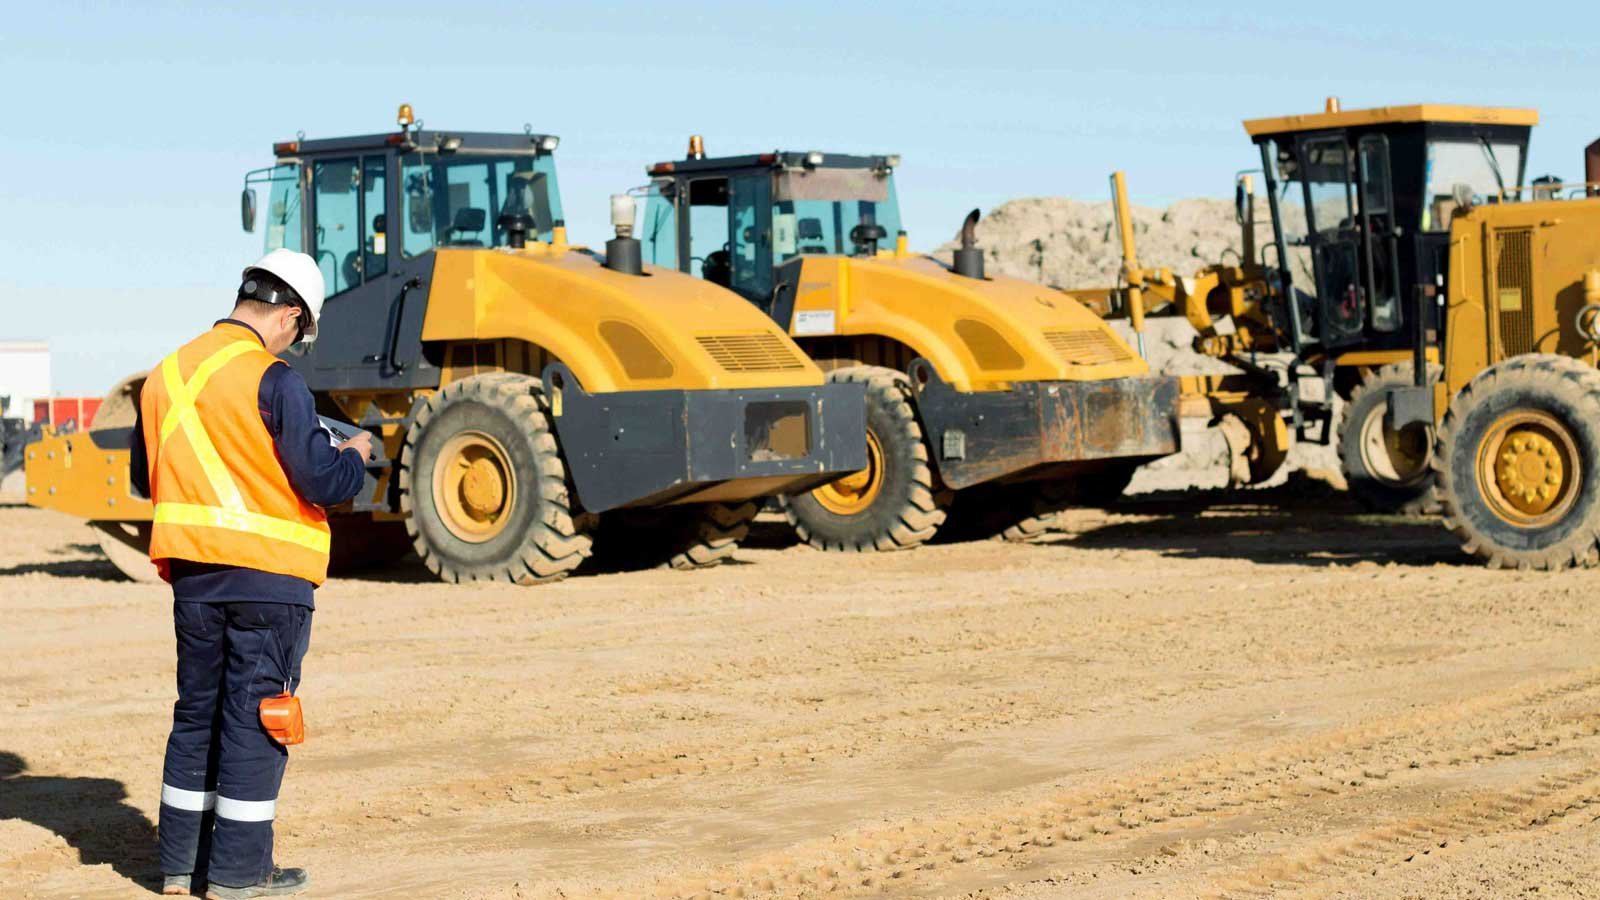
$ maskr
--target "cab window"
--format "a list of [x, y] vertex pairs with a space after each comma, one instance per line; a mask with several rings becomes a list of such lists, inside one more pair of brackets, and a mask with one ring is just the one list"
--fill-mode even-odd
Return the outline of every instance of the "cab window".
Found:
[[853, 241], [850, 234], [859, 225], [878, 225], [884, 229], [884, 238], [877, 243], [879, 248], [891, 247], [901, 227], [896, 191], [892, 177], [888, 177], [884, 199], [783, 199], [774, 205], [774, 259], [778, 262], [809, 254], [858, 254], [868, 252], [868, 244]]
[[1352, 177], [1353, 163], [1348, 145], [1342, 137], [1307, 141], [1305, 145], [1302, 177], [1306, 183], [1311, 216], [1311, 226], [1318, 234], [1331, 235], [1353, 227], [1354, 210]]
[[282, 248], [298, 251], [303, 249], [300, 178], [301, 169], [298, 164], [287, 163], [278, 165], [265, 172], [247, 178], [247, 185], [265, 184], [267, 200], [265, 208], [264, 252]]
[[386, 160], [382, 155], [316, 161], [312, 165], [312, 184], [315, 209], [315, 256], [330, 295], [347, 290], [381, 274], [386, 270], [386, 245], [383, 230], [386, 226]]
[[369, 156], [363, 160], [363, 215], [367, 230], [363, 238], [364, 248], [361, 267], [363, 279], [371, 279], [385, 273], [387, 262], [386, 158], [380, 156]]
[[[1275, 181], [1281, 225], [1287, 256], [1281, 263], [1297, 290], [1314, 297], [1315, 274], [1309, 242], [1313, 229], [1307, 192], [1326, 200], [1330, 192], [1327, 182], [1321, 173], [1307, 171], [1296, 154], [1294, 144], [1269, 141], [1269, 151], [1276, 164]], [[1343, 189], [1341, 184], [1333, 194], [1337, 199]], [[1319, 186], [1313, 190], [1308, 188], [1307, 180]], [[1323, 210], [1324, 215], [1333, 211], [1330, 207]]]
[[360, 236], [359, 215], [360, 189], [360, 170], [357, 158], [320, 160], [312, 163], [313, 181], [315, 258], [322, 271], [328, 295], [336, 294], [359, 283]]
[[1487, 198], [1498, 197], [1502, 188], [1515, 186], [1519, 181], [1522, 168], [1522, 147], [1516, 143], [1453, 139], [1429, 141], [1427, 145], [1426, 184], [1421, 227], [1424, 231], [1448, 231], [1455, 210], [1465, 203], [1483, 202]]
[[770, 236], [761, 217], [770, 206], [770, 177], [764, 170], [760, 174], [692, 179], [687, 182], [690, 235], [688, 272], [759, 301], [772, 291]]
[[677, 269], [678, 262], [676, 253], [677, 219], [672, 198], [666, 194], [674, 189], [670, 183], [653, 188], [649, 195], [639, 231], [642, 247], [643, 262], [651, 264]]
[[730, 231], [728, 220], [728, 178], [717, 177], [696, 179], [688, 182], [690, 240], [689, 245], [689, 273], [728, 287], [731, 277], [731, 262], [728, 258]]
[[501, 247], [508, 243], [508, 233], [497, 223], [507, 213], [525, 213], [533, 222], [531, 235], [548, 242], [561, 215], [553, 158], [547, 154], [498, 156], [466, 153], [442, 154], [427, 152], [409, 154], [402, 159], [401, 185], [404, 208], [402, 252], [412, 257], [437, 247]]

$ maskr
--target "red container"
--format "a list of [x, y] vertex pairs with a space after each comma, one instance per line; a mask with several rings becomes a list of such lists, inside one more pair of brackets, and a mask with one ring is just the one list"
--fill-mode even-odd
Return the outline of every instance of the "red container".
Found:
[[34, 421], [59, 425], [74, 419], [79, 430], [89, 428], [102, 401], [100, 397], [58, 397], [47, 400], [34, 400]]

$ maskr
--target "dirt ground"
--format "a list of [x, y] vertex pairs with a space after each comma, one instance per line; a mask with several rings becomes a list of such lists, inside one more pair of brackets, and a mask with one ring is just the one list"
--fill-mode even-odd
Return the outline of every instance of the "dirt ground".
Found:
[[[1357, 516], [1340, 497], [1292, 497], [1286, 509], [1219, 492], [1135, 503], [1118, 513], [1078, 512], [1044, 545], [955, 544], [890, 555], [835, 557], [800, 548], [769, 522], [735, 564], [696, 574], [654, 571], [583, 577], [543, 588], [438, 586], [416, 567], [330, 583], [321, 593], [303, 691], [311, 738], [294, 751], [280, 807], [278, 861], [311, 869], [314, 896], [487, 898], [891, 895], [1002, 898], [1314, 895], [1364, 897], [1600, 897], [1600, 621], [1593, 612], [1600, 571], [1537, 575], [1486, 571], [1466, 563], [1435, 523]], [[174, 673], [168, 599], [162, 588], [119, 582], [85, 527], [53, 513], [4, 506], [0, 527], [0, 897], [143, 897], [154, 877], [154, 826]]]

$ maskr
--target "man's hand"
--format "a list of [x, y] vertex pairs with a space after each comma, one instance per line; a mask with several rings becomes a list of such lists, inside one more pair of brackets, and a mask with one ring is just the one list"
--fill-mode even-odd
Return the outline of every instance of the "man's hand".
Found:
[[368, 432], [363, 431], [336, 446], [336, 450], [342, 451], [346, 449], [356, 449], [361, 455], [363, 461], [373, 459], [373, 436]]

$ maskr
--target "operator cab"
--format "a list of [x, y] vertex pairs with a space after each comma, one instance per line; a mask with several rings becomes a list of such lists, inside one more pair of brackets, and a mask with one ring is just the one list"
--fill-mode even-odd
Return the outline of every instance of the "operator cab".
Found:
[[[254, 232], [258, 218], [264, 218], [266, 251], [283, 247], [311, 254], [321, 268], [327, 291], [318, 343], [291, 348], [291, 362], [315, 391], [371, 383], [374, 369], [395, 390], [437, 384], [439, 361], [428, 358], [420, 336], [435, 248], [489, 248], [513, 246], [525, 235], [552, 242], [563, 223], [553, 155], [560, 139], [549, 134], [422, 131], [405, 104], [399, 112], [399, 132], [314, 140], [298, 139], [274, 144], [275, 165], [246, 173], [241, 213], [245, 232]], [[257, 208], [257, 186], [267, 195], [264, 217]]]
[[1270, 266], [1264, 246], [1260, 263], [1279, 272], [1284, 296], [1294, 298], [1286, 310], [1295, 347], [1395, 349], [1410, 347], [1418, 309], [1430, 344], [1442, 341], [1442, 286], [1447, 275], [1450, 222], [1457, 208], [1512, 199], [1524, 176], [1530, 131], [1538, 118], [1534, 110], [1431, 105], [1417, 105], [1343, 111], [1332, 97], [1324, 113], [1245, 121], [1245, 128], [1260, 149], [1274, 227], [1276, 264]]
[[892, 247], [903, 232], [893, 178], [899, 156], [866, 156], [782, 151], [748, 156], [705, 158], [697, 135], [685, 160], [657, 163], [646, 170], [653, 180], [640, 232], [645, 262], [676, 269], [732, 289], [771, 314], [778, 295], [796, 290], [803, 259], [824, 255], [873, 256]]

